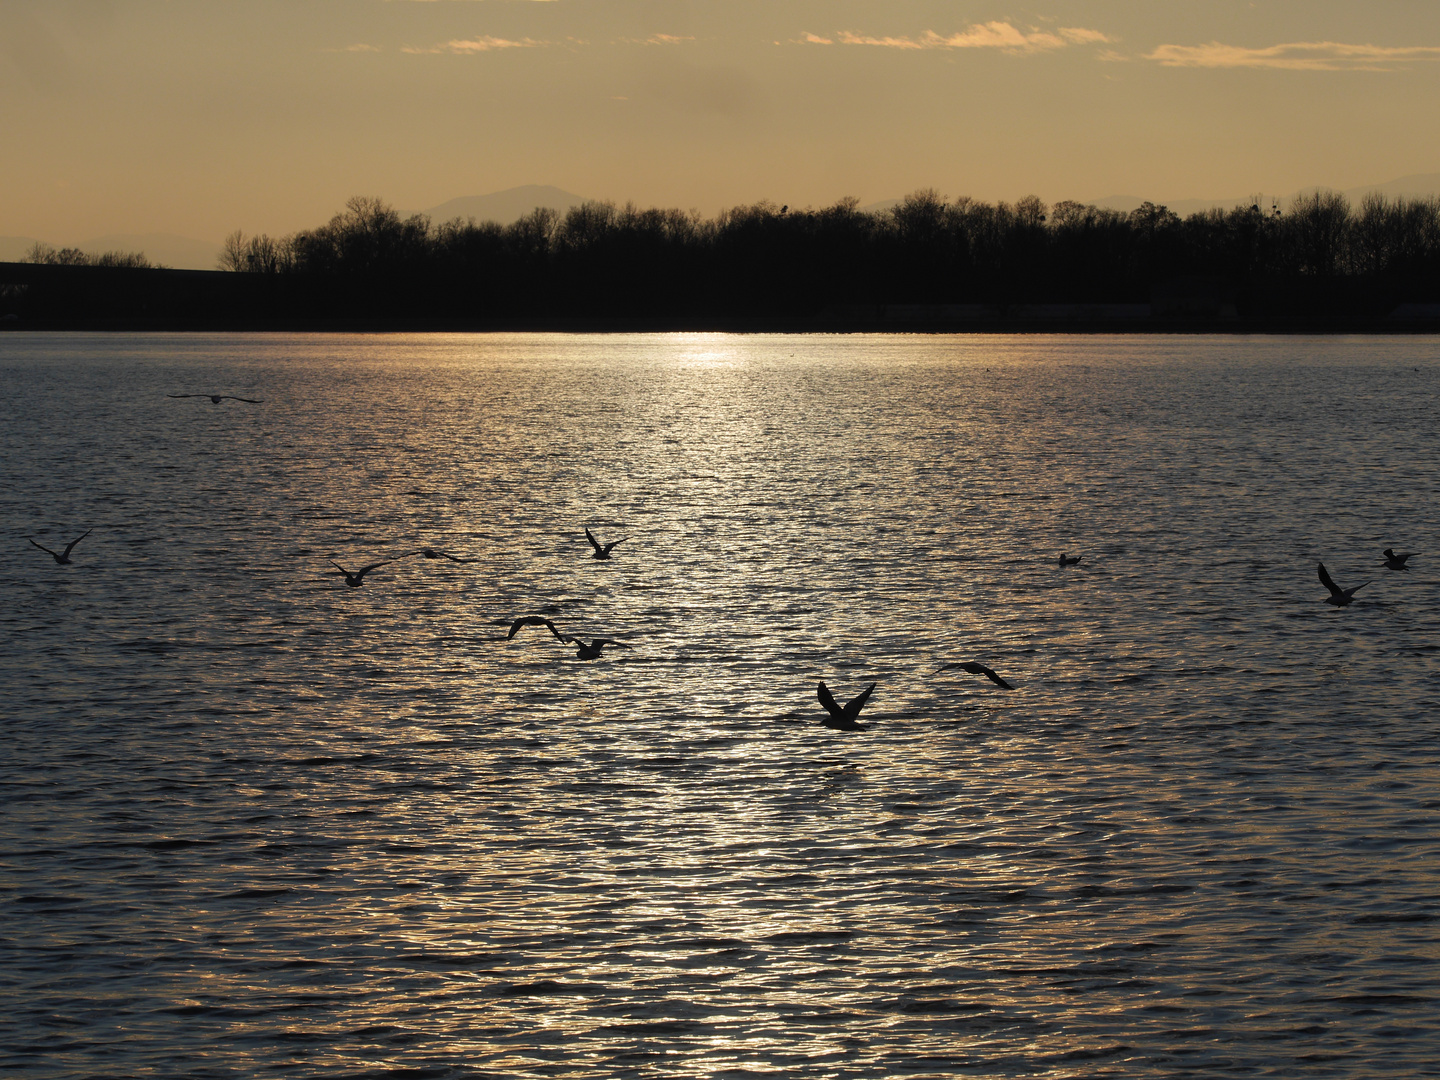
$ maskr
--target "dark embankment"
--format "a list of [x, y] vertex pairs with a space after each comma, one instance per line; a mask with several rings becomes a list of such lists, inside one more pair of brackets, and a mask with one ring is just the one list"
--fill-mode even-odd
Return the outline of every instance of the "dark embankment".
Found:
[[561, 215], [541, 209], [511, 225], [401, 217], [379, 200], [356, 198], [326, 225], [280, 239], [231, 235], [219, 271], [175, 271], [134, 265], [0, 264], [0, 315], [6, 327], [44, 329], [599, 329], [1102, 331], [1440, 331], [1440, 201], [1369, 199], [1354, 209], [1339, 195], [1317, 191], [1280, 212], [1255, 205], [1180, 217], [1149, 203], [1129, 215], [1068, 202], [1049, 208], [1033, 198], [995, 205], [919, 192], [883, 214], [861, 213], [852, 199], [821, 210], [792, 211], [761, 203], [705, 219], [696, 214], [589, 203]]

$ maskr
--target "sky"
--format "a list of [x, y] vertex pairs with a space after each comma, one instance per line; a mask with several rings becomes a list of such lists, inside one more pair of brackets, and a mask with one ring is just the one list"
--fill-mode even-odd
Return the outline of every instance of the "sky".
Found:
[[351, 195], [378, 195], [405, 212], [525, 184], [553, 185], [586, 197], [713, 212], [759, 200], [817, 208], [851, 195], [868, 204], [924, 188], [991, 201], [1037, 194], [1047, 202], [1128, 194], [1160, 202], [1361, 186], [1440, 169], [1440, 4], [1430, 0], [1190, 0], [1053, 0], [1021, 4], [952, 0], [0, 0], [0, 233], [65, 243], [105, 233], [165, 232], [217, 241], [235, 229], [279, 235], [324, 223]]

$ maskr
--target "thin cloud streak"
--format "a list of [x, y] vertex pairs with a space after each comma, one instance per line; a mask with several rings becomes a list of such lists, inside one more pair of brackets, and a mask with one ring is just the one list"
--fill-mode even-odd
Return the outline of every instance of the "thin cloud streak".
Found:
[[680, 36], [661, 33], [655, 33], [647, 38], [639, 39], [633, 39], [629, 38], [621, 39], [621, 43], [628, 44], [651, 45], [674, 45], [697, 40], [692, 36]]
[[1370, 45], [1355, 45], [1333, 42], [1303, 42], [1287, 43], [1261, 48], [1250, 48], [1212, 42], [1202, 45], [1188, 46], [1163, 44], [1144, 57], [1164, 66], [1198, 68], [1264, 68], [1285, 70], [1334, 71], [1391, 71], [1409, 62], [1440, 60], [1440, 47], [1389, 47]]
[[981, 48], [995, 49], [1014, 55], [1029, 54], [1060, 49], [1073, 45], [1111, 43], [1114, 39], [1098, 30], [1076, 27], [1061, 28], [1056, 32], [1035, 30], [1023, 31], [1008, 22], [993, 21], [981, 24], [974, 24], [963, 31], [947, 35], [928, 30], [917, 37], [903, 36], [874, 36], [845, 31], [838, 33], [834, 39], [821, 37], [807, 31], [800, 43], [829, 45], [834, 43], [914, 50]]
[[472, 39], [456, 39], [437, 46], [423, 48], [412, 46], [405, 46], [400, 50], [411, 55], [448, 53], [465, 55], [514, 48], [537, 48], [547, 46], [554, 43], [526, 38], [518, 40], [504, 39], [487, 35]]

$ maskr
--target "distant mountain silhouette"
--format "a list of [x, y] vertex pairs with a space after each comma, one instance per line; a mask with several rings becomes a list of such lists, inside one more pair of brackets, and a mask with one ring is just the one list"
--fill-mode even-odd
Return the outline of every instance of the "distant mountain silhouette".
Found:
[[1347, 190], [1345, 194], [1352, 203], [1357, 203], [1363, 196], [1372, 192], [1379, 193], [1391, 198], [1402, 196], [1410, 197], [1440, 195], [1440, 173], [1409, 174], [1383, 184]]
[[538, 207], [552, 208], [562, 213], [587, 202], [587, 198], [547, 185], [525, 185], [485, 195], [456, 198], [423, 211], [435, 225], [456, 219], [473, 219], [478, 223], [490, 221], [508, 225], [527, 215]]

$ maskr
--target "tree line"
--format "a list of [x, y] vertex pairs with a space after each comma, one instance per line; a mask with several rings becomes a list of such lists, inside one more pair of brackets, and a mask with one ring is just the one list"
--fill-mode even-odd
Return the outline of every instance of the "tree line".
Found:
[[80, 249], [71, 247], [59, 249], [42, 242], [36, 242], [28, 250], [22, 261], [28, 263], [53, 266], [84, 266], [138, 268], [151, 268], [152, 264], [143, 253], [137, 252], [112, 251], [100, 253], [88, 253]]
[[339, 314], [385, 311], [397, 315], [474, 318], [715, 316], [810, 317], [866, 305], [1146, 303], [1157, 288], [1179, 281], [1231, 292], [1237, 304], [1326, 309], [1337, 303], [1371, 307], [1440, 297], [1440, 199], [1370, 196], [1354, 208], [1340, 193], [1317, 191], [1297, 197], [1289, 206], [1264, 208], [1259, 200], [1227, 210], [1213, 209], [1184, 217], [1149, 202], [1129, 213], [1066, 201], [1048, 207], [1035, 196], [992, 204], [923, 190], [880, 213], [862, 212], [853, 197], [821, 209], [794, 210], [764, 202], [723, 211], [712, 219], [690, 212], [590, 202], [561, 213], [541, 207], [512, 224], [458, 220], [435, 224], [423, 215], [403, 217], [379, 198], [355, 197], [325, 225], [278, 239], [235, 232], [225, 241], [220, 268], [293, 281], [309, 301]]

